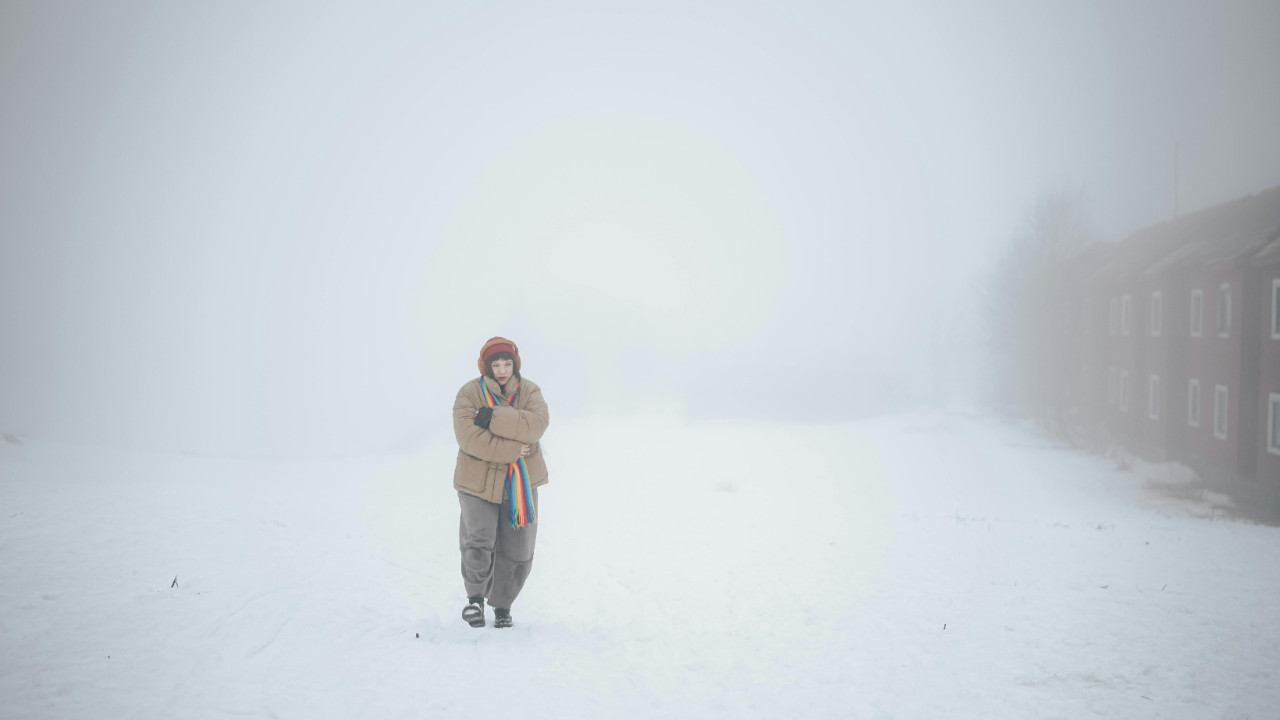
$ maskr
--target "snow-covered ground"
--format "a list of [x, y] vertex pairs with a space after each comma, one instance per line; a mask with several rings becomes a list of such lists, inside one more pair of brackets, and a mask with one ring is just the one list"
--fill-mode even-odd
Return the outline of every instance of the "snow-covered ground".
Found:
[[1057, 447], [1025, 428], [985, 418], [938, 413], [820, 426], [685, 422], [675, 417], [595, 418], [591, 423], [554, 422], [544, 443], [553, 481], [541, 493], [538, 557], [511, 630], [473, 629], [462, 623], [451, 437], [415, 454], [354, 460], [276, 461], [131, 454], [0, 440], [0, 716], [7, 718], [400, 718], [509, 716], [523, 718], [707, 717], [788, 718], [1272, 718], [1280, 716], [1280, 529], [1232, 520], [1207, 503], [1150, 488], [1141, 473], [1118, 470], [1114, 462]]

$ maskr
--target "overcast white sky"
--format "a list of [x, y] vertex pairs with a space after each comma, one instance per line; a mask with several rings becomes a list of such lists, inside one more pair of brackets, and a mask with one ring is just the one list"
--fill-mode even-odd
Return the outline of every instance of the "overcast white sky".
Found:
[[680, 403], [693, 413], [824, 419], [862, 414], [930, 395], [935, 366], [963, 358], [975, 279], [1039, 192], [1068, 183], [1086, 189], [1097, 236], [1112, 240], [1173, 212], [1174, 145], [1180, 146], [1180, 206], [1190, 210], [1280, 183], [1280, 2], [607, 3], [580, 2], [224, 3], [0, 2], [0, 432], [202, 452], [293, 453], [369, 451], [446, 422], [454, 391], [474, 373], [478, 346], [497, 333], [520, 343], [527, 375], [543, 386], [554, 413], [584, 414]]

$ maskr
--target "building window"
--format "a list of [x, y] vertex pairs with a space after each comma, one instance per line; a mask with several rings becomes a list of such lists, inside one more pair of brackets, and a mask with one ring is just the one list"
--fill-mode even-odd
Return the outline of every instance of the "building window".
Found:
[[1159, 420], [1159, 404], [1160, 383], [1159, 376], [1155, 375], [1149, 376], [1148, 393], [1148, 415], [1150, 419]]
[[1217, 324], [1218, 333], [1220, 337], [1228, 337], [1229, 335], [1231, 320], [1231, 292], [1229, 283], [1223, 283], [1219, 288], [1218, 301]]
[[1193, 427], [1199, 427], [1200, 423], [1200, 408], [1201, 404], [1200, 395], [1200, 384], [1198, 379], [1190, 379], [1188, 390], [1188, 424]]
[[1114, 335], [1117, 333], [1118, 327], [1118, 308], [1117, 299], [1113, 297], [1109, 301], [1109, 323], [1108, 321], [1109, 334]]
[[1161, 334], [1162, 314], [1162, 295], [1161, 291], [1154, 291], [1151, 296], [1150, 319], [1150, 335], [1157, 336]]
[[1203, 291], [1198, 289], [1192, 291], [1191, 298], [1190, 326], [1191, 330], [1191, 336], [1196, 337], [1200, 337], [1202, 333], [1203, 317]]
[[1120, 320], [1121, 326], [1121, 334], [1126, 335], [1130, 334], [1131, 320], [1131, 308], [1132, 304], [1130, 295], [1126, 294], [1122, 296], [1121, 309], [1121, 316]]
[[1268, 452], [1273, 454], [1280, 455], [1280, 393], [1272, 393], [1269, 395], [1268, 430]]
[[1280, 339], [1280, 278], [1272, 280], [1272, 294], [1271, 298], [1272, 312], [1272, 331], [1271, 333], [1272, 339]]
[[1115, 368], [1109, 366], [1107, 373], [1107, 401], [1109, 405], [1117, 405], [1117, 378]]
[[1280, 455], [1280, 392], [1272, 392], [1267, 401], [1267, 452], [1273, 455]]
[[1120, 371], [1119, 388], [1119, 402], [1121, 410], [1127, 412], [1129, 405], [1129, 376], [1128, 371]]
[[1214, 415], [1214, 431], [1215, 437], [1226, 440], [1228, 431], [1228, 402], [1229, 396], [1227, 387], [1222, 385], [1215, 385], [1215, 392]]

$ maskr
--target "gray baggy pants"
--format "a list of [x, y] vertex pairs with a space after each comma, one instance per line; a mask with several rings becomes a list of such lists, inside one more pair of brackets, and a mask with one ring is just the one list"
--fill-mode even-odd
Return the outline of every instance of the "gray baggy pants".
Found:
[[[531, 570], [536, 536], [537, 522], [520, 529], [511, 528], [509, 523], [510, 499], [506, 497], [498, 504], [458, 491], [461, 509], [460, 528], [461, 569], [467, 596], [484, 596], [492, 607], [509, 609], [520, 592]], [[533, 491], [535, 507], [538, 493], [536, 487]]]

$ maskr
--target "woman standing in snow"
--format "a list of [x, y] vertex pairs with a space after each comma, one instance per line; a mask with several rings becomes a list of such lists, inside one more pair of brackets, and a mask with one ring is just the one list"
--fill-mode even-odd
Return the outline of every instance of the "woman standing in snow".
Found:
[[516, 344], [499, 336], [484, 343], [477, 363], [482, 376], [465, 384], [458, 392], [453, 408], [453, 423], [459, 446], [454, 481], [461, 507], [460, 530], [461, 569], [468, 601], [461, 615], [473, 628], [485, 626], [485, 600], [494, 608], [494, 628], [512, 627], [510, 609], [530, 573], [536, 536], [537, 487], [548, 483], [548, 472], [538, 442], [549, 423], [548, 410], [538, 386], [520, 375], [521, 361]]

